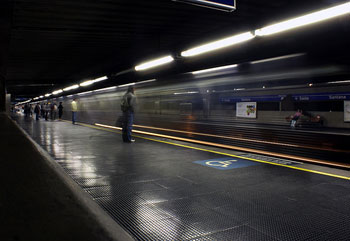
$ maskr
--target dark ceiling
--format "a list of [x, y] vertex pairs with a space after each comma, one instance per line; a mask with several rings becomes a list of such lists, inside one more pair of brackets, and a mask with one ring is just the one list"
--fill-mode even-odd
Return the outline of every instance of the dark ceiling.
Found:
[[[256, 29], [272, 23], [345, 2], [334, 0], [271, 0], [267, 1], [253, 0], [237, 0], [237, 10], [231, 13], [204, 8], [168, 0], [58, 0], [6, 0], [12, 2], [8, 10], [12, 10], [6, 80], [8, 92], [17, 97], [34, 97], [90, 78], [113, 74], [133, 67], [143, 61], [169, 54], [175, 54], [201, 43], [242, 32]], [[173, 65], [171, 71], [167, 68], [161, 71], [178, 72], [203, 67], [256, 59], [303, 51], [349, 64], [348, 50], [349, 36], [349, 15], [298, 31], [264, 39], [258, 39], [249, 44], [189, 60], [178, 60], [177, 67]], [[144, 74], [132, 74], [130, 78], [145, 78], [154, 76], [162, 72], [151, 71]], [[115, 81], [122, 81], [122, 74]]]

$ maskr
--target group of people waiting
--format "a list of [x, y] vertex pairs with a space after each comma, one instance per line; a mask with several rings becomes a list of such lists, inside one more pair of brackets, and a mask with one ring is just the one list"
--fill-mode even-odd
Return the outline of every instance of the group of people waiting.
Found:
[[[121, 109], [123, 113], [122, 130], [122, 141], [132, 143], [136, 141], [132, 137], [132, 129], [134, 118], [134, 111], [136, 102], [136, 98], [134, 92], [134, 87], [130, 85], [127, 91], [122, 98], [121, 103]], [[48, 102], [40, 104], [38, 102], [33, 109], [33, 106], [28, 104], [24, 106], [24, 112], [26, 116], [32, 116], [33, 112], [34, 112], [36, 116], [36, 120], [43, 118], [48, 121], [50, 116], [50, 120], [55, 120], [58, 112], [58, 119], [61, 120], [63, 113], [63, 106], [61, 101], [58, 106], [55, 102], [50, 103]], [[78, 108], [77, 100], [74, 98], [71, 103], [72, 119], [72, 124], [76, 124]]]
[[[57, 118], [57, 114], [60, 121], [62, 118], [63, 112], [63, 108], [62, 103], [61, 101], [57, 107], [57, 104], [53, 102], [54, 103], [43, 103], [41, 104], [37, 103], [33, 110], [33, 106], [29, 105], [31, 106], [26, 105], [24, 108], [25, 115], [28, 116], [28, 109], [30, 109], [30, 112], [34, 112], [36, 120], [39, 120], [40, 118], [44, 118], [47, 122], [49, 119], [54, 120]], [[27, 108], [27, 112], [26, 110]]]

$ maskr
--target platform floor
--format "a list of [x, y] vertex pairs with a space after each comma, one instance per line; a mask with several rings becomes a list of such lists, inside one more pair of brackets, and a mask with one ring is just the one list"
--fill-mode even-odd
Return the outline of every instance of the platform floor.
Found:
[[84, 190], [119, 224], [137, 240], [250, 240], [350, 240], [350, 175], [349, 171], [328, 168], [258, 155], [214, 148], [147, 136], [136, 136], [136, 143], [123, 143], [120, 131], [80, 124], [76, 125], [62, 121], [36, 121], [30, 118], [26, 119], [22, 116], [16, 114], [15, 119], [30, 136], [57, 161], [70, 177]]

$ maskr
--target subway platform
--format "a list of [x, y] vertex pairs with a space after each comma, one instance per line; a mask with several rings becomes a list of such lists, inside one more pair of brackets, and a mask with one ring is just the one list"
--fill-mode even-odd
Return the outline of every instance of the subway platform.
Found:
[[[56, 169], [63, 170], [66, 178], [74, 181], [76, 186], [104, 211], [106, 216], [115, 221], [116, 227], [120, 227], [135, 240], [305, 240], [350, 240], [350, 171], [343, 169], [337, 169], [278, 158], [211, 147], [140, 134], [135, 136], [136, 143], [123, 143], [120, 131], [81, 123], [74, 125], [67, 121], [39, 121], [17, 114], [12, 117], [34, 142], [57, 164]], [[19, 152], [21, 147], [19, 142], [17, 146]]]

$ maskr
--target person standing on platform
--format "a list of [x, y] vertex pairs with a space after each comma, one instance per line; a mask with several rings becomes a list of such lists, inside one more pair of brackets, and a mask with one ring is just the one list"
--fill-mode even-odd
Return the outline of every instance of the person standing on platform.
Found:
[[60, 102], [58, 107], [58, 111], [59, 119], [60, 121], [62, 119], [63, 111], [63, 109], [62, 102]]
[[71, 103], [72, 117], [72, 124], [75, 124], [76, 123], [77, 113], [78, 109], [76, 100], [75, 97]]
[[291, 127], [294, 128], [295, 128], [296, 124], [296, 123], [301, 116], [302, 114], [302, 110], [298, 109], [297, 111], [293, 116], [291, 122]]
[[52, 115], [51, 113], [52, 119], [53, 120], [55, 120], [57, 115], [57, 104], [55, 103], [53, 103], [51, 108], [52, 110]]
[[51, 110], [49, 103], [46, 103], [44, 107], [45, 109], [45, 120], [48, 121], [48, 119], [50, 112], [50, 108]]
[[123, 141], [126, 142], [135, 142], [131, 135], [132, 133], [132, 128], [134, 116], [134, 110], [136, 98], [134, 94], [134, 87], [130, 85], [127, 91], [124, 95], [121, 101], [121, 109], [123, 112], [123, 118], [122, 133]]
[[41, 112], [41, 108], [38, 102], [35, 107], [34, 111], [36, 115], [36, 120], [39, 120], [40, 112]]

